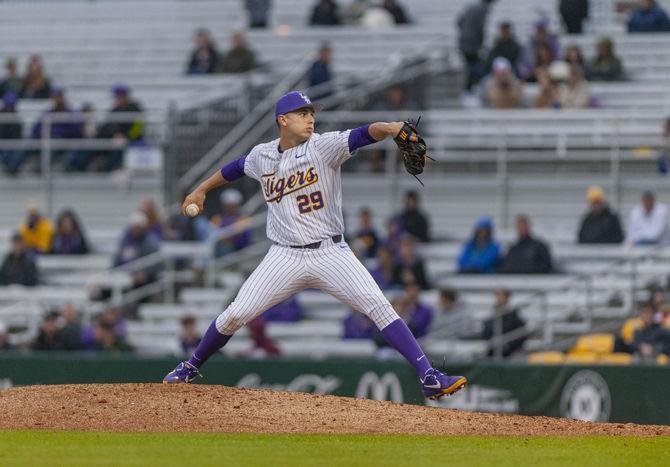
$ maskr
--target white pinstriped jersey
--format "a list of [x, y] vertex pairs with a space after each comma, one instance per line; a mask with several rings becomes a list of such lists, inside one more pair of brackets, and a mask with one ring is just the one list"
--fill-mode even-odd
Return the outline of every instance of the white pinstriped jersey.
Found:
[[315, 133], [304, 143], [279, 153], [279, 139], [255, 146], [246, 157], [244, 164], [244, 174], [259, 181], [268, 207], [267, 226], [267, 238], [280, 245], [304, 245], [324, 240], [344, 232], [340, 167], [351, 155], [348, 142], [350, 130], [339, 132]]

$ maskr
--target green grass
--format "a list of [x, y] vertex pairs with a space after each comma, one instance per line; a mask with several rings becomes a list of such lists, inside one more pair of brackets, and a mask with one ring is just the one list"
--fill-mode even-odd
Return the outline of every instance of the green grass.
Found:
[[522, 466], [531, 465], [633, 465], [637, 466], [667, 465], [670, 454], [670, 438], [596, 437], [545, 438], [463, 436], [459, 437], [358, 435], [274, 435], [191, 433], [104, 433], [25, 431], [0, 431], [0, 466], [50, 465], [54, 466], [148, 465], [175, 466], [241, 465], [248, 466], [390, 466], [413, 465], [423, 466], [504, 465]]

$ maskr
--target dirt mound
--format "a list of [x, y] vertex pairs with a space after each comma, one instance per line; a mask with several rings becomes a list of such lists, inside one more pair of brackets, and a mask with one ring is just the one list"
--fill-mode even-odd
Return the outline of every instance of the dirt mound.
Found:
[[119, 385], [70, 385], [32, 386], [0, 391], [0, 429], [38, 429], [109, 431], [158, 431], [246, 432], [281, 433], [384, 433], [466, 435], [638, 435], [643, 436], [670, 435], [670, 426], [649, 426], [630, 424], [597, 424], [545, 417], [531, 417], [474, 413], [370, 400], [262, 390], [241, 389], [221, 386], [198, 385], [123, 384]]

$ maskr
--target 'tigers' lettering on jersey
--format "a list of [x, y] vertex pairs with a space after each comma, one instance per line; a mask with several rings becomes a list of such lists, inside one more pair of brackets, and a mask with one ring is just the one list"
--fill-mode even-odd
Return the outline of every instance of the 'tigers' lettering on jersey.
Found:
[[320, 179], [314, 167], [309, 167], [306, 172], [299, 170], [287, 177], [277, 177], [274, 173], [262, 175], [262, 185], [266, 202], [281, 202], [284, 196], [316, 183]]

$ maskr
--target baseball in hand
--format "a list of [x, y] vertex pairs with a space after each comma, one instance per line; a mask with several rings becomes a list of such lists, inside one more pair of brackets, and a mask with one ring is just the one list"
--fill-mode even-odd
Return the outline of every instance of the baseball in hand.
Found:
[[191, 217], [195, 217], [199, 214], [199, 210], [198, 206], [194, 203], [190, 203], [192, 204], [187, 205], [185, 209], [187, 215]]

